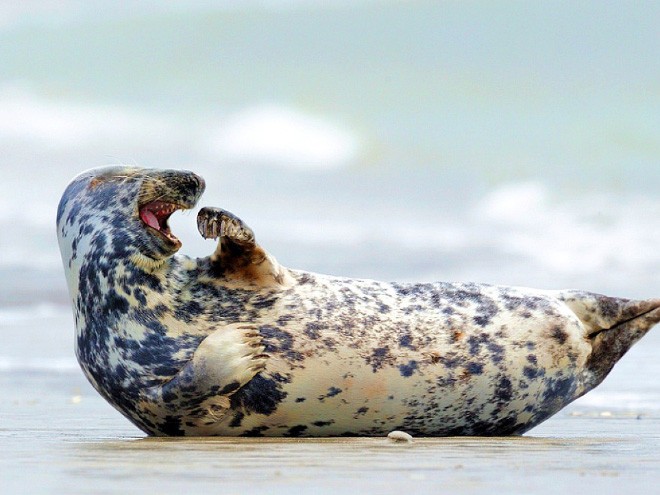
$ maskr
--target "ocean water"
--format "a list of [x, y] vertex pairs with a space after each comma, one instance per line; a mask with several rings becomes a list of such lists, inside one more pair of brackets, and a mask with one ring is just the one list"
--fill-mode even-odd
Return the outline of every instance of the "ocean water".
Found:
[[[206, 177], [207, 190], [199, 205], [220, 206], [237, 214], [253, 228], [259, 241], [286, 266], [347, 276], [410, 281], [454, 280], [553, 288], [580, 288], [613, 295], [642, 298], [660, 296], [660, 60], [657, 53], [660, 8], [656, 2], [406, 2], [380, 0], [328, 1], [314, 0], [134, 2], [33, 0], [24, 2], [0, 2], [0, 331], [0, 377], [5, 395], [3, 435], [35, 432], [29, 412], [47, 410], [46, 399], [96, 404], [88, 412], [117, 419], [103, 430], [81, 430], [82, 439], [141, 435], [99, 400], [81, 378], [73, 354], [73, 323], [54, 231], [55, 207], [69, 180], [83, 169], [115, 163], [191, 169]], [[623, 359], [603, 385], [548, 422], [551, 434], [579, 423], [588, 438], [597, 437], [604, 420], [642, 418], [634, 429], [655, 442], [660, 435], [659, 336], [655, 330]], [[188, 255], [205, 256], [214, 248], [196, 233], [194, 214], [178, 214], [170, 220]], [[52, 449], [64, 431], [59, 421], [72, 421], [75, 409], [54, 408], [53, 432], [36, 435]], [[43, 387], [44, 380], [58, 383], [56, 388]], [[609, 453], [616, 458], [620, 442]]]

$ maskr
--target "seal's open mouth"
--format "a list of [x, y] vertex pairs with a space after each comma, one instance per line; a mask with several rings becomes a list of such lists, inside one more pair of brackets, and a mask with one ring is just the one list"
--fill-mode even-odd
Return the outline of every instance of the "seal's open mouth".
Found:
[[181, 207], [172, 203], [156, 200], [139, 207], [139, 215], [144, 224], [162, 236], [173, 244], [180, 244], [180, 241], [172, 233], [167, 222], [170, 216]]

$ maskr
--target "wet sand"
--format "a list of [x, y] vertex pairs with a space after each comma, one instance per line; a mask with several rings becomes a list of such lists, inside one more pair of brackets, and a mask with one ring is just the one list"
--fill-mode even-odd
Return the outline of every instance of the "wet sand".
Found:
[[0, 373], [2, 394], [0, 409], [3, 424], [0, 429], [2, 477], [0, 493], [76, 493], [121, 494], [129, 492], [158, 493], [324, 493], [539, 493], [654, 493], [660, 480], [660, 415], [656, 412], [606, 411], [574, 404], [523, 437], [416, 439], [410, 444], [396, 443], [384, 438], [302, 440], [213, 438], [209, 439], [148, 439], [96, 395], [79, 373], [22, 373]]

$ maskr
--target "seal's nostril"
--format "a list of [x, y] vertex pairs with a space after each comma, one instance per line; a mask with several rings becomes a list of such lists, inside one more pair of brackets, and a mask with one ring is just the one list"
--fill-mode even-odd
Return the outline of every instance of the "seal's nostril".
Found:
[[204, 191], [206, 186], [205, 182], [203, 178], [195, 174], [193, 174], [193, 177], [197, 184], [197, 185], [201, 191]]

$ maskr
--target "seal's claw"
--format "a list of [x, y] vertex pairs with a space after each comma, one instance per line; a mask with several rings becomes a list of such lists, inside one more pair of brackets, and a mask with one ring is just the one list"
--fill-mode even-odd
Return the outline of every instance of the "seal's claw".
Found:
[[242, 220], [226, 210], [210, 207], [204, 207], [199, 212], [197, 218], [198, 229], [201, 235], [207, 239], [227, 238], [239, 244], [254, 244], [254, 233]]

